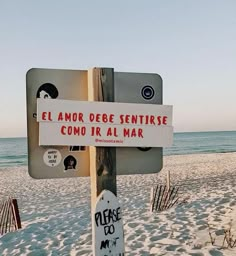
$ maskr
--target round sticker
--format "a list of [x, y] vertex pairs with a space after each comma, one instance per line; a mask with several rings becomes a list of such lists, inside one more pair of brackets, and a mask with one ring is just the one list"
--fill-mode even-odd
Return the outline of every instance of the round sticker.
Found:
[[77, 161], [72, 155], [68, 155], [64, 160], [65, 171], [70, 170], [74, 170], [76, 169]]
[[62, 158], [61, 155], [60, 151], [55, 149], [48, 149], [44, 154], [43, 159], [45, 164], [50, 167], [54, 167], [58, 165], [59, 165], [59, 162], [60, 164]]

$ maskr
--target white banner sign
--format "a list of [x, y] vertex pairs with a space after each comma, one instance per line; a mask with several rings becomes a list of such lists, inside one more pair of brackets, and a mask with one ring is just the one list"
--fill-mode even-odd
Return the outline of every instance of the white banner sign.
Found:
[[37, 106], [37, 119], [39, 123], [39, 145], [75, 145], [98, 146], [133, 147], [156, 147], [171, 146], [173, 139], [172, 114], [172, 106], [149, 104], [116, 103], [100, 102], [89, 102], [46, 99], [48, 100], [38, 99]]

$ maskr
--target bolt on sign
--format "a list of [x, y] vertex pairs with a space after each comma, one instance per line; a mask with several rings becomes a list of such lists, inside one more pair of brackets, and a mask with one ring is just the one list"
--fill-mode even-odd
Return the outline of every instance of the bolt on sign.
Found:
[[114, 93], [113, 102], [87, 102], [95, 100], [88, 95], [92, 86], [89, 82], [89, 72], [85, 70], [30, 69], [26, 75], [27, 97], [27, 122], [28, 144], [28, 162], [29, 174], [35, 178], [60, 178], [84, 176], [90, 176], [90, 151], [89, 146], [106, 147], [115, 147], [116, 174], [156, 173], [162, 169], [163, 161], [162, 147], [171, 145], [173, 137], [172, 116], [172, 107], [162, 105], [162, 79], [158, 74], [114, 72], [114, 82], [111, 86]]
[[104, 255], [110, 256], [117, 255], [124, 256], [124, 244], [123, 223], [122, 218], [121, 207], [116, 196], [108, 190], [103, 190], [97, 199], [96, 207], [92, 215], [92, 223], [94, 232], [93, 233], [93, 240], [95, 243], [93, 250], [94, 250], [93, 255], [101, 255], [106, 256]]

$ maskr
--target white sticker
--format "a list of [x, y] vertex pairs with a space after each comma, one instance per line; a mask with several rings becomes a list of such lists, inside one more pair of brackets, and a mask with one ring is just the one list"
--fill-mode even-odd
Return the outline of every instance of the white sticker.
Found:
[[58, 165], [59, 165], [59, 162], [60, 164], [62, 158], [61, 155], [60, 151], [55, 149], [48, 149], [44, 154], [43, 159], [45, 164], [50, 167], [54, 167]]

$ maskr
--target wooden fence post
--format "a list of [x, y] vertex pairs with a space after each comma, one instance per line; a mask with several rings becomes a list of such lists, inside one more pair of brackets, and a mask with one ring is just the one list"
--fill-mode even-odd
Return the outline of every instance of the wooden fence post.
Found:
[[17, 199], [12, 199], [13, 208], [12, 209], [13, 214], [16, 224], [15, 222], [16, 226], [16, 229], [20, 229], [22, 228], [21, 224], [20, 213], [19, 215], [19, 210], [17, 202]]
[[167, 170], [167, 190], [169, 194], [170, 188], [170, 172], [171, 171]]

